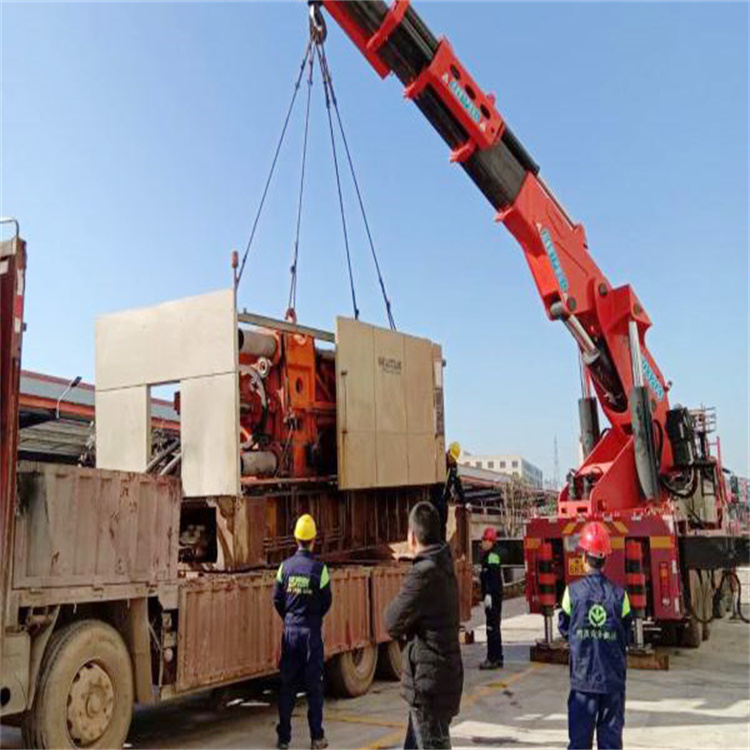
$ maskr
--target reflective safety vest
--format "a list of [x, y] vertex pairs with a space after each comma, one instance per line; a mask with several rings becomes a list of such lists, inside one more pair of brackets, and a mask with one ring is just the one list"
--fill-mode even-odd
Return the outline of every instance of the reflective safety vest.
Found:
[[493, 546], [489, 551], [485, 552], [482, 558], [480, 578], [482, 598], [489, 594], [490, 596], [503, 598], [503, 584], [501, 562], [501, 557], [499, 552], [497, 546]]
[[629, 598], [623, 589], [613, 583], [598, 570], [572, 583], [564, 592], [559, 622], [560, 633], [568, 640], [570, 649], [570, 677], [572, 689], [587, 692], [608, 694], [625, 690], [626, 674], [626, 653], [631, 621]]
[[321, 629], [322, 619], [331, 606], [332, 599], [329, 570], [325, 564], [313, 557], [312, 553], [300, 548], [296, 554], [284, 561], [278, 568], [274, 590], [274, 605], [287, 626], [293, 626]]

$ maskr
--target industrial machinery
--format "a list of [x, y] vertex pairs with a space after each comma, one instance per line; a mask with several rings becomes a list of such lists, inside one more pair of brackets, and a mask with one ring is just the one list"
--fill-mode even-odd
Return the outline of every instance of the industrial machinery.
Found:
[[[534, 519], [527, 525], [524, 548], [530, 611], [545, 614], [545, 643], [552, 643], [552, 613], [567, 582], [584, 573], [576, 535], [586, 520], [602, 519], [611, 530], [614, 553], [606, 572], [629, 589], [636, 613], [636, 646], [642, 649], [644, 620], [672, 625], [695, 644], [697, 623], [708, 622], [712, 587], [703, 586], [700, 572], [731, 569], [740, 553], [747, 554], [746, 542], [727, 535], [726, 491], [720, 461], [709, 453], [707, 424], [686, 408], [668, 403], [671, 383], [665, 379], [644, 341], [652, 320], [631, 285], [613, 286], [592, 258], [583, 226], [570, 217], [541, 178], [539, 167], [497, 109], [494, 95], [483, 90], [452, 50], [449, 40], [435, 36], [407, 0], [396, 0], [390, 7], [380, 0], [324, 0], [310, 3], [314, 25], [321, 26], [320, 8], [324, 6], [382, 78], [393, 73], [405, 87], [404, 91], [451, 149], [450, 160], [460, 165], [494, 208], [496, 221], [503, 223], [522, 247], [548, 319], [562, 324], [574, 339], [580, 354], [585, 390], [579, 403], [584, 461], [570, 476], [559, 497], [556, 515]], [[599, 407], [611, 426], [599, 429]]]

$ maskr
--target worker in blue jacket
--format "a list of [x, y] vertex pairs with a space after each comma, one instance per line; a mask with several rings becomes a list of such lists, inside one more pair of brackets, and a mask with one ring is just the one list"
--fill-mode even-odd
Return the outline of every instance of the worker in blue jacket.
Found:
[[328, 746], [323, 727], [323, 685], [324, 651], [322, 635], [323, 618], [330, 608], [332, 601], [329, 571], [326, 565], [313, 557], [312, 552], [317, 532], [314, 519], [308, 514], [303, 514], [296, 522], [294, 534], [298, 544], [298, 551], [279, 566], [274, 591], [274, 606], [284, 621], [280, 666], [281, 688], [279, 701], [278, 748], [285, 750], [291, 742], [291, 718], [298, 688], [303, 687], [307, 696], [309, 725], [312, 750], [319, 750]]
[[589, 522], [581, 530], [580, 546], [584, 550], [586, 574], [565, 589], [559, 621], [560, 632], [569, 643], [571, 688], [568, 703], [569, 750], [592, 748], [595, 731], [599, 750], [622, 748], [622, 735], [624, 723], [626, 675], [626, 654], [632, 617], [627, 593], [608, 579], [602, 571], [612, 547], [607, 529], [601, 522]]

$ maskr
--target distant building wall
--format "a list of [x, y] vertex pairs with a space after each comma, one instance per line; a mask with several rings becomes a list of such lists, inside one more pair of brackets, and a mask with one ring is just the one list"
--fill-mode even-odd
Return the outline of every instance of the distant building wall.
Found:
[[544, 485], [544, 479], [542, 470], [519, 454], [473, 454], [464, 451], [459, 458], [460, 464], [477, 468], [490, 470], [516, 476], [532, 486], [541, 489]]

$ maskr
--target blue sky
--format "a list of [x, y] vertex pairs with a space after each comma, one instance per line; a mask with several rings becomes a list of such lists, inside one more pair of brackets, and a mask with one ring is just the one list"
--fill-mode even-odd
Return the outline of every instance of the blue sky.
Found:
[[[245, 246], [307, 35], [304, 3], [2, 3], [0, 213], [19, 217], [29, 252], [25, 368], [93, 379], [93, 334], [96, 315], [228, 286], [230, 250]], [[572, 216], [585, 224], [592, 254], [613, 285], [632, 283], [654, 322], [647, 341], [666, 378], [674, 380], [671, 401], [717, 406], [725, 464], [748, 475], [748, 6], [744, 3], [419, 3], [415, 4], [435, 33], [446, 35], [482, 88], [495, 92], [499, 110], [541, 166], [542, 174]], [[558, 438], [561, 473], [577, 462], [578, 369], [574, 345], [562, 326], [547, 321], [520, 250], [460, 168], [449, 165], [447, 149], [415, 107], [404, 101], [397, 80], [380, 81], [342, 32], [330, 22], [328, 56], [399, 329], [433, 338], [445, 346], [447, 434], [472, 452], [520, 452], [552, 474], [554, 436]], [[315, 86], [296, 306], [302, 323], [328, 328], [351, 307], [322, 95]], [[297, 109], [240, 292], [242, 306], [281, 317], [287, 300], [302, 133], [302, 108]], [[350, 184], [345, 181], [356, 284], [363, 320], [384, 324], [383, 307]]]

